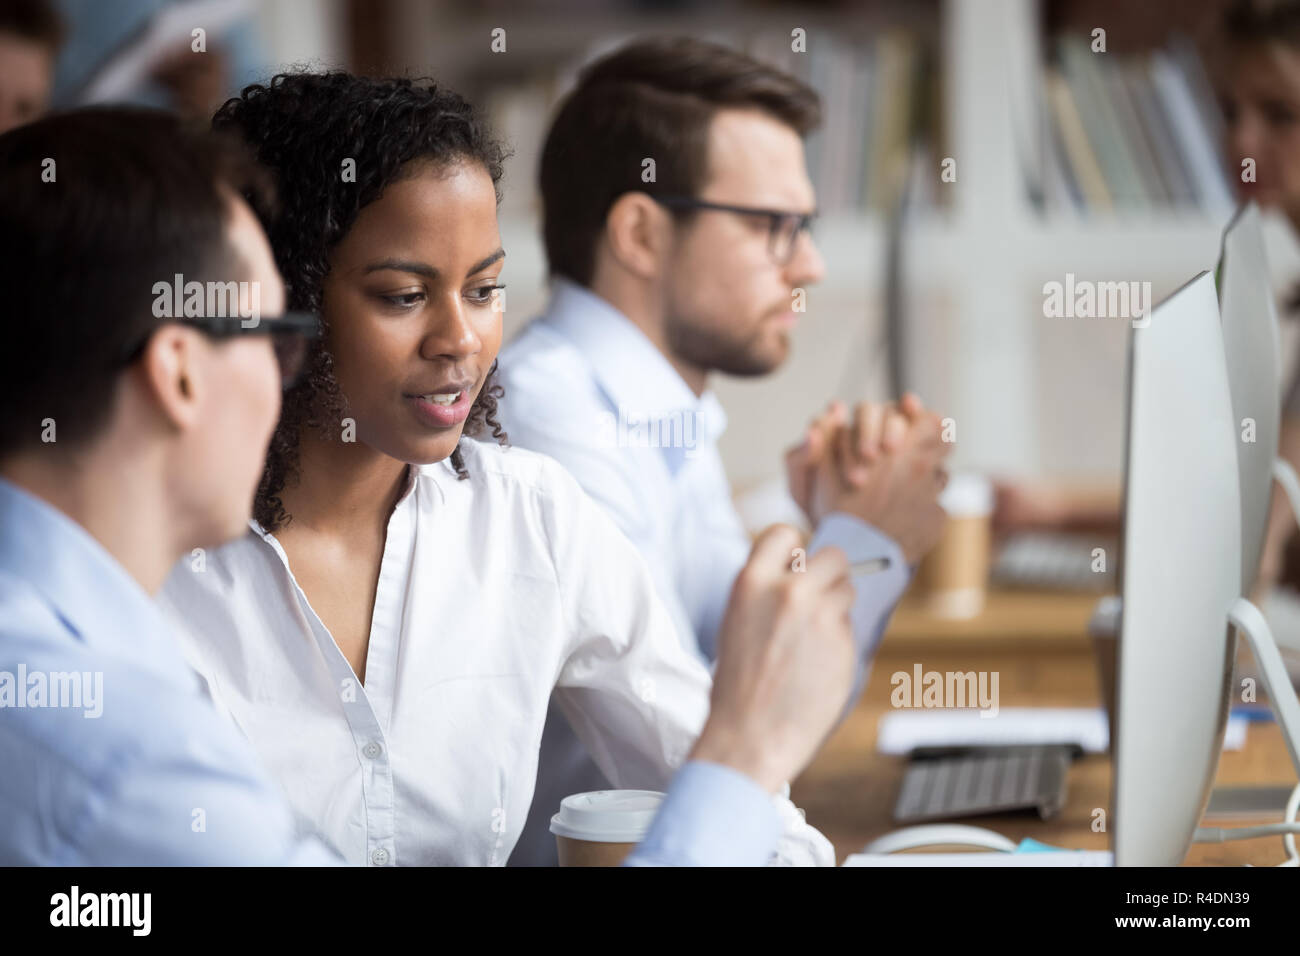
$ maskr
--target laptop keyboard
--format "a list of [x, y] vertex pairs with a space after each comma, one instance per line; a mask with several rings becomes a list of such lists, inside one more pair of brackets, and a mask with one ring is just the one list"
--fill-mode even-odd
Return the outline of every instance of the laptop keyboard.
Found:
[[[1001, 547], [991, 572], [995, 581], [1006, 586], [1062, 590], [1106, 591], [1116, 588], [1115, 566], [1118, 555], [1118, 542], [1112, 535], [1090, 536], [1053, 533], [1027, 532], [1011, 536]], [[1105, 549], [1105, 571], [1094, 571], [1094, 549], [1099, 547]]]
[[981, 815], [1033, 808], [1044, 819], [1054, 816], [1064, 804], [1067, 772], [1074, 748], [1067, 745], [1025, 746], [983, 748], [954, 755], [914, 758], [905, 773], [894, 815], [899, 823]]

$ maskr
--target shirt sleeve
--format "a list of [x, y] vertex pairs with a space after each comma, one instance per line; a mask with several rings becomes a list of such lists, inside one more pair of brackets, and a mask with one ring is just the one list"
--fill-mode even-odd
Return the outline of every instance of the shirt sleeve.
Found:
[[259, 768], [251, 746], [196, 693], [107, 656], [29, 655], [34, 668], [79, 667], [103, 676], [106, 702], [92, 720], [76, 708], [23, 709], [0, 724], [0, 766], [16, 768], [12, 775], [0, 774], [0, 861], [55, 865], [107, 866], [276, 865], [340, 865], [343, 860], [311, 833], [303, 830], [281, 791]]
[[846, 706], [846, 711], [854, 706], [866, 683], [873, 657], [888, 622], [911, 577], [911, 571], [898, 544], [891, 538], [855, 516], [834, 511], [820, 522], [809, 544], [810, 555], [830, 545], [840, 548], [853, 566], [868, 565], [852, 575], [855, 596], [851, 611], [852, 630], [858, 653], [855, 681]]
[[[556, 466], [559, 487], [548, 527], [563, 604], [569, 621], [570, 645], [552, 696], [593, 760], [615, 788], [666, 791], [681, 784], [679, 773], [707, 718], [712, 680], [702, 661], [683, 647], [640, 555], [604, 512], [584, 495], [572, 478]], [[766, 813], [775, 815], [778, 843], [767, 847], [768, 862], [825, 865], [834, 863], [833, 849], [823, 835], [807, 824], [785, 794], [771, 795], [749, 780], [744, 781], [763, 797]], [[705, 785], [688, 782], [697, 776], [717, 777], [707, 771], [692, 770], [685, 778], [692, 794]], [[726, 793], [717, 798], [726, 806]], [[727, 839], [725, 826], [718, 838]]]
[[[538, 411], [538, 406], [544, 399], [526, 386], [522, 390], [512, 385], [513, 408], [525, 403], [533, 412], [528, 415], [501, 413], [512, 444], [542, 453], [558, 462], [578, 482], [585, 493], [598, 504], [642, 557], [682, 644], [694, 653], [708, 641], [698, 632], [687, 608], [680, 598], [671, 570], [673, 564], [660, 530], [661, 516], [655, 513], [654, 494], [638, 484], [638, 477], [627, 458], [600, 444], [597, 437], [601, 432], [596, 412], [581, 406], [584, 417], [575, 423]], [[564, 427], [550, 423], [564, 421]]]
[[677, 774], [646, 836], [624, 863], [629, 866], [761, 866], [766, 864], [775, 850], [783, 828], [782, 817], [770, 795], [744, 774], [721, 765], [700, 761], [691, 761]]
[[339, 866], [344, 860], [315, 835], [301, 833], [287, 802], [268, 782], [241, 767], [194, 759], [192, 754], [173, 754], [169, 761], [157, 753], [146, 763], [125, 766], [110, 780], [101, 782], [70, 840], [79, 865], [210, 866]]
[[692, 747], [708, 716], [711, 676], [701, 660], [687, 651], [639, 553], [598, 505], [591, 501], [568, 473], [549, 462], [552, 497], [545, 520], [569, 639], [553, 697], [592, 758], [616, 788], [664, 790]]

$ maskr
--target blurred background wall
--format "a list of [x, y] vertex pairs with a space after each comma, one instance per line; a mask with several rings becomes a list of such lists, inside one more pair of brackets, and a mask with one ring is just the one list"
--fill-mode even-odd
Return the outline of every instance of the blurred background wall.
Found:
[[[813, 234], [829, 266], [826, 281], [811, 290], [789, 364], [768, 379], [717, 383], [731, 422], [722, 447], [733, 483], [742, 489], [779, 477], [781, 451], [831, 397], [884, 399], [898, 380], [957, 422], [956, 465], [1001, 474], [1118, 482], [1121, 460], [1127, 322], [1113, 318], [1046, 318], [1043, 284], [1068, 280], [1148, 281], [1157, 300], [1213, 262], [1233, 201], [1214, 86], [1214, 34], [1223, 3], [1173, 0], [887, 0], [853, 3], [694, 2], [426, 0], [200, 0], [220, 26], [211, 39], [227, 56], [219, 93], [292, 65], [431, 76], [484, 107], [512, 149], [501, 210], [508, 290], [507, 336], [537, 313], [546, 295], [534, 178], [540, 146], [552, 110], [583, 63], [628, 39], [650, 33], [687, 33], [731, 43], [802, 76], [823, 95], [827, 121], [807, 146], [822, 217]], [[1269, 257], [1279, 291], [1300, 276], [1300, 254], [1283, 223], [1269, 218]], [[111, 5], [62, 0], [75, 26]], [[167, 4], [145, 0], [133, 6], [147, 13]]]

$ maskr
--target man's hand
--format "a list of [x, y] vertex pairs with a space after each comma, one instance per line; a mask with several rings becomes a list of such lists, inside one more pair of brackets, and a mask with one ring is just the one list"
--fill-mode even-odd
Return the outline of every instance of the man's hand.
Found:
[[805, 571], [792, 571], [793, 556], [803, 542], [794, 528], [778, 525], [765, 531], [756, 542], [748, 562], [737, 577], [719, 636], [710, 715], [690, 758], [718, 763], [743, 772], [772, 793], [805, 768], [840, 715], [852, 686], [855, 657], [849, 614], [854, 595], [844, 553], [830, 547], [807, 559]]
[[168, 90], [172, 96], [171, 108], [185, 116], [206, 122], [225, 99], [228, 74], [228, 60], [220, 46], [213, 46], [201, 53], [192, 52], [188, 39], [154, 68], [152, 78]]
[[841, 430], [833, 443], [833, 454], [823, 457], [814, 480], [810, 507], [818, 520], [831, 511], [842, 511], [861, 519], [896, 540], [909, 564], [914, 564], [937, 543], [947, 517], [937, 499], [948, 479], [942, 463], [952, 447], [941, 440], [942, 428], [939, 417], [925, 410], [913, 396], [908, 396], [893, 415], [886, 414], [880, 428], [880, 453], [866, 462], [861, 430]]
[[810, 423], [805, 433], [802, 443], [789, 449], [784, 456], [788, 486], [791, 496], [814, 525], [816, 521], [812, 513], [812, 494], [818, 467], [831, 449], [834, 435], [844, 425], [846, 417], [843, 403], [833, 402], [825, 412]]
[[814, 494], [819, 466], [831, 455], [840, 463], [842, 477], [850, 484], [860, 486], [868, 480], [871, 466], [883, 457], [896, 453], [901, 447], [909, 426], [926, 413], [915, 394], [907, 393], [898, 404], [860, 403], [855, 407], [851, 420], [844, 404], [838, 401], [830, 404], [825, 412], [810, 423], [801, 444], [790, 449], [784, 457], [790, 494], [814, 525], [825, 515], [815, 512]]

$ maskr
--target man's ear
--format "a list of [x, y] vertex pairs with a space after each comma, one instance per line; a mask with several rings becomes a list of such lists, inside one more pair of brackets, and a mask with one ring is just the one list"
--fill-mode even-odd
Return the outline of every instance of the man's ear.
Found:
[[672, 220], [670, 212], [643, 192], [628, 192], [619, 197], [611, 207], [607, 216], [605, 239], [612, 257], [623, 268], [641, 278], [652, 278], [661, 273], [671, 238]]
[[176, 325], [163, 325], [150, 339], [137, 365], [139, 378], [160, 415], [177, 429], [187, 429], [195, 426], [199, 416], [199, 393], [201, 381], [197, 351], [199, 344], [197, 335]]

